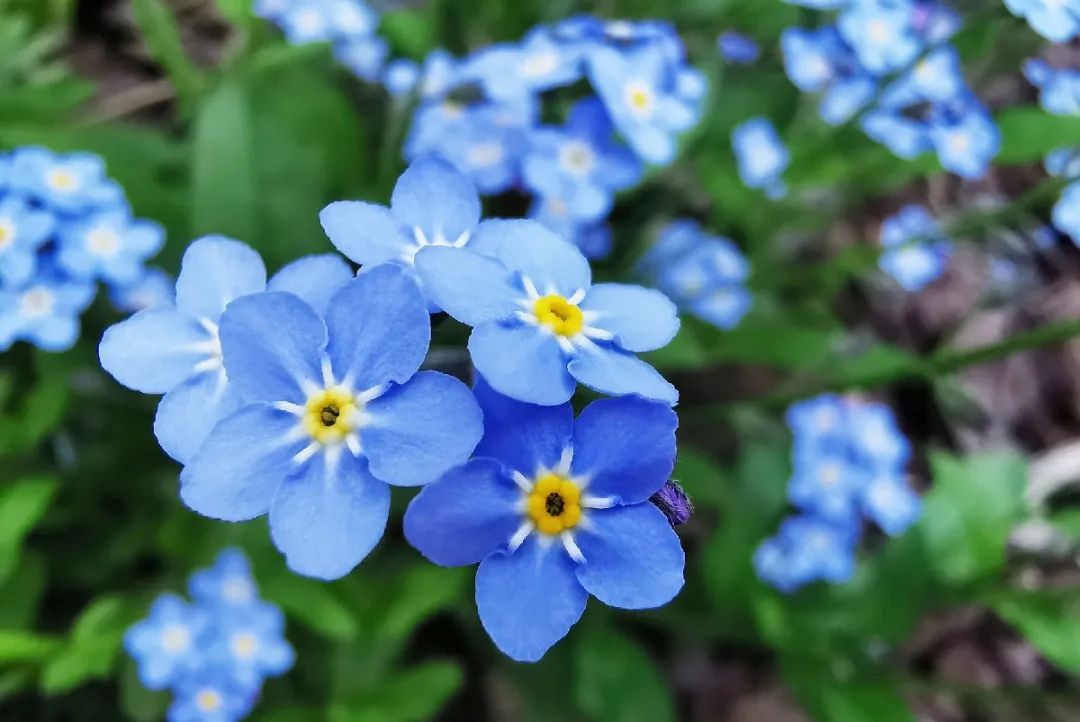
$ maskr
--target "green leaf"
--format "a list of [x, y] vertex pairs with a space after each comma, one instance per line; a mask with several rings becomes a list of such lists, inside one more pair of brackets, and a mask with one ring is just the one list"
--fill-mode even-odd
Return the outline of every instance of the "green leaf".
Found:
[[467, 568], [445, 568], [427, 565], [409, 567], [395, 593], [387, 599], [388, 603], [376, 629], [376, 634], [380, 637], [390, 639], [403, 639], [411, 635], [416, 627], [438, 612], [454, 604], [461, 596], [473, 576]]
[[0, 629], [21, 629], [34, 626], [41, 597], [45, 589], [46, 579], [46, 571], [44, 557], [39, 553], [29, 552], [22, 555], [18, 568], [0, 587]]
[[289, 615], [300, 621], [314, 631], [333, 639], [354, 639], [359, 632], [359, 625], [355, 616], [330, 590], [325, 584], [284, 572], [276, 574], [265, 573], [260, 570], [259, 575], [261, 595], [267, 600], [279, 606]]
[[201, 105], [194, 126], [192, 162], [192, 233], [194, 237], [212, 234], [219, 234], [254, 244], [257, 208], [255, 172], [250, 103], [247, 88], [237, 82], [225, 81]]
[[217, 4], [222, 15], [233, 24], [240, 25], [246, 24], [253, 16], [252, 9], [252, 0], [217, 0]]
[[734, 484], [728, 475], [704, 454], [682, 444], [678, 454], [673, 477], [690, 497], [696, 507], [708, 507], [718, 508], [732, 495]]
[[574, 693], [579, 707], [596, 722], [676, 722], [677, 716], [673, 700], [665, 682], [652, 662], [642, 649], [629, 639], [603, 627], [585, 627], [575, 649], [576, 684]]
[[1069, 508], [1054, 513], [1049, 520], [1051, 524], [1064, 534], [1074, 539], [1080, 539], [1080, 508]]
[[176, 21], [168, 7], [160, 0], [132, 0], [131, 8], [133, 17], [141, 32], [150, 53], [166, 72], [173, 84], [179, 98], [189, 107], [193, 106], [202, 88], [203, 80], [201, 73], [188, 56], [182, 45]]
[[673, 341], [666, 347], [645, 356], [648, 361], [660, 369], [697, 368], [711, 364], [728, 363], [752, 364], [790, 368], [806, 368], [821, 367], [833, 354], [833, 349], [840, 336], [839, 329], [803, 326], [789, 319], [758, 316], [752, 313], [734, 330], [722, 331], [694, 319], [684, 317], [682, 327]]
[[861, 670], [862, 677], [847, 679], [838, 679], [828, 664], [788, 658], [781, 664], [784, 680], [814, 718], [820, 722], [915, 722], [915, 717], [906, 704], [896, 684], [882, 677], [871, 677]]
[[162, 691], [152, 691], [145, 688], [138, 677], [137, 666], [134, 661], [129, 659], [125, 663], [120, 679], [120, 705], [125, 717], [133, 722], [156, 722], [164, 718], [170, 699], [169, 693]]
[[435, 27], [427, 13], [410, 9], [396, 9], [383, 13], [380, 18], [379, 33], [401, 54], [420, 61], [439, 44], [434, 34]]
[[376, 720], [388, 722], [424, 722], [436, 718], [438, 712], [461, 687], [464, 677], [459, 666], [451, 662], [432, 662], [400, 671], [380, 682], [372, 692], [362, 697], [358, 702], [338, 711], [334, 719], [349, 720]]
[[44, 659], [56, 650], [60, 645], [60, 641], [54, 638], [41, 636], [31, 632], [12, 630], [0, 630], [0, 664], [9, 664], [15, 662], [38, 662]]
[[1074, 145], [1080, 134], [1080, 117], [1053, 115], [1036, 106], [1010, 107], [999, 112], [995, 118], [1002, 135], [1002, 147], [994, 163], [1003, 164], [1016, 164], [1038, 160], [1052, 150], [1065, 146]]
[[1080, 673], [1080, 596], [1070, 589], [1065, 596], [1052, 596], [1046, 593], [1033, 593], [1017, 592], [991, 598], [991, 605], [995, 612], [1015, 628], [1051, 662], [1066, 671], [1075, 674]]
[[1027, 482], [1027, 465], [1024, 457], [1012, 452], [998, 451], [980, 453], [964, 458], [957, 458], [941, 452], [932, 453], [930, 459], [934, 486], [924, 498], [923, 513], [919, 525], [929, 562], [939, 579], [954, 584], [962, 584], [997, 574], [1003, 567], [1006, 541], [1016, 524], [1023, 520], [1026, 510], [1024, 494]]
[[57, 488], [56, 480], [47, 478], [26, 478], [18, 481], [0, 492], [0, 582], [5, 581], [18, 565], [24, 540], [45, 514]]

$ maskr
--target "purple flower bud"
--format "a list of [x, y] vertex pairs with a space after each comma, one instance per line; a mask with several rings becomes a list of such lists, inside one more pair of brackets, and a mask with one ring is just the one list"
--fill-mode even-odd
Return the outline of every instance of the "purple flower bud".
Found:
[[665, 515], [673, 527], [684, 524], [688, 521], [694, 510], [693, 504], [689, 497], [676, 481], [670, 480], [665, 483], [663, 487], [650, 498], [650, 502], [659, 508]]

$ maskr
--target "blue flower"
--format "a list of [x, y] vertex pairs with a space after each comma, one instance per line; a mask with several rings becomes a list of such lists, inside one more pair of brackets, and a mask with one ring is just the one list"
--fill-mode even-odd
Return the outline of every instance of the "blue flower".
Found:
[[124, 646], [129, 655], [136, 661], [140, 680], [146, 688], [154, 690], [163, 689], [172, 685], [199, 666], [202, 652], [198, 641], [210, 622], [203, 611], [192, 606], [176, 595], [163, 594], [155, 600], [146, 619], [136, 624], [127, 631], [124, 638]]
[[14, 151], [11, 157], [9, 184], [11, 190], [17, 194], [29, 196], [43, 204], [46, 208], [68, 214], [80, 214], [91, 210], [114, 208], [124, 204], [124, 194], [120, 187], [105, 176], [105, 165], [99, 156], [88, 153], [74, 153], [61, 156], [43, 148], [25, 147]]
[[782, 524], [778, 535], [760, 547], [754, 560], [760, 576], [784, 592], [790, 592], [813, 581], [826, 581], [836, 584], [844, 583], [853, 576], [855, 569], [855, 545], [859, 537], [856, 529], [820, 519], [810, 515], [789, 517]]
[[1025, 73], [1032, 84], [1041, 89], [1039, 105], [1052, 114], [1071, 116], [1080, 115], [1080, 72], [1069, 69], [1058, 70], [1050, 67], [1041, 61], [1029, 61], [1025, 66]]
[[261, 16], [273, 20], [282, 29], [290, 43], [295, 44], [355, 39], [372, 35], [378, 24], [378, 15], [359, 0], [291, 0], [287, 3], [265, 3], [256, 11]]
[[833, 125], [844, 123], [870, 102], [877, 90], [877, 80], [864, 71], [850, 48], [842, 39], [834, 25], [813, 30], [789, 28], [780, 36], [786, 74], [795, 85], [805, 92], [825, 91], [819, 109], [819, 115], [827, 122]]
[[441, 97], [459, 82], [460, 68], [458, 61], [448, 51], [441, 49], [434, 49], [426, 56], [421, 71], [420, 94], [426, 98], [436, 98]]
[[165, 232], [161, 226], [151, 221], [133, 219], [126, 208], [103, 212], [91, 214], [61, 226], [59, 233], [59, 248], [57, 259], [60, 266], [73, 277], [91, 279], [100, 278], [111, 284], [130, 285], [142, 276], [144, 262], [163, 247]]
[[[1069, 236], [1075, 244], [1080, 245], [1080, 182], [1074, 182], [1066, 188], [1053, 208], [1051, 217], [1054, 226], [1063, 233]], [[2, 342], [2, 334], [0, 334], [0, 342]]]
[[539, 93], [555, 88], [573, 84], [582, 77], [582, 56], [578, 47], [557, 42], [546, 27], [536, 27], [517, 44], [503, 44], [491, 46], [476, 53], [464, 62], [460, 72], [465, 79], [478, 81], [489, 98], [512, 100], [522, 95]]
[[924, 121], [911, 118], [904, 114], [900, 108], [878, 107], [867, 112], [859, 121], [863, 130], [870, 138], [887, 146], [891, 152], [904, 159], [913, 159], [933, 148], [928, 127]]
[[760, 50], [756, 42], [750, 37], [734, 31], [725, 31], [718, 37], [718, 49], [722, 57], [730, 62], [740, 64], [749, 64], [755, 62], [760, 54]]
[[258, 601], [258, 591], [254, 580], [251, 575], [249, 563], [243, 553], [235, 549], [227, 549], [220, 553], [211, 568], [196, 571], [189, 579], [188, 589], [192, 598], [202, 605], [210, 607], [228, 607], [243, 609]]
[[962, 65], [957, 51], [949, 45], [932, 51], [923, 59], [916, 63], [912, 69], [887, 88], [880, 101], [882, 106], [890, 108], [901, 108], [925, 102], [934, 103], [945, 103], [963, 96], [968, 91], [962, 74]]
[[815, 454], [804, 454], [796, 457], [796, 467], [787, 489], [790, 502], [802, 510], [839, 523], [851, 523], [857, 512], [856, 506], [859, 494], [868, 481], [868, 472], [839, 453], [820, 452]]
[[839, 32], [852, 48], [862, 67], [871, 75], [878, 76], [902, 70], [912, 63], [919, 54], [922, 44], [912, 27], [913, 8], [910, 0], [861, 0], [848, 6], [838, 15], [837, 24]]
[[336, 248], [354, 262], [366, 267], [392, 262], [412, 267], [418, 250], [428, 246], [464, 247], [473, 235], [482, 215], [476, 187], [471, 180], [446, 161], [433, 158], [421, 158], [409, 166], [396, 183], [389, 207], [360, 201], [342, 201], [329, 204], [319, 215], [325, 232]]
[[488, 221], [480, 226], [469, 248], [425, 248], [417, 255], [416, 266], [431, 299], [454, 318], [474, 328], [468, 346], [475, 367], [497, 391], [512, 398], [543, 405], [558, 405], [570, 400], [579, 382], [599, 392], [614, 395], [637, 393], [675, 405], [678, 392], [658, 372], [633, 354], [664, 347], [680, 327], [674, 304], [659, 292], [631, 285], [613, 284], [592, 285], [590, 265], [578, 249], [533, 220]]
[[845, 444], [848, 431], [847, 418], [847, 405], [838, 397], [831, 394], [824, 394], [819, 396], [794, 403], [786, 410], [785, 419], [795, 439], [797, 459], [804, 451], [811, 455], [815, 455], [823, 449], [837, 451]]
[[[107, 329], [98, 348], [102, 367], [122, 385], [145, 394], [164, 394], [155, 419], [154, 432], [163, 450], [180, 463], [188, 462], [219, 418], [234, 410], [238, 401], [229, 390], [218, 333], [221, 314], [229, 303], [242, 296], [261, 292], [267, 288], [265, 267], [259, 255], [247, 246], [231, 239], [211, 236], [196, 241], [186, 250], [176, 288], [176, 303], [148, 308]], [[352, 272], [337, 256], [314, 256], [291, 263], [270, 281], [270, 290], [294, 292], [324, 311], [331, 293], [352, 277]], [[319, 282], [309, 280], [316, 274]]]
[[389, 94], [395, 98], [405, 96], [413, 92], [420, 80], [421, 69], [414, 61], [402, 58], [393, 60], [386, 64], [382, 71], [382, 81]]
[[677, 151], [675, 136], [693, 126], [697, 120], [694, 108], [669, 87], [671, 78], [670, 58], [659, 46], [646, 46], [639, 50], [621, 52], [610, 47], [600, 47], [591, 52], [588, 59], [588, 74], [593, 86], [605, 105], [615, 126], [633, 150], [645, 161], [657, 165], [667, 165], [674, 159]]
[[886, 472], [874, 476], [861, 490], [861, 507], [864, 514], [873, 521], [886, 533], [892, 536], [897, 536], [912, 526], [922, 514], [922, 503], [920, 497], [911, 490], [900, 475]]
[[[272, 540], [294, 572], [321, 579], [336, 579], [350, 572], [380, 540], [389, 515], [389, 484], [408, 487], [426, 484], [469, 457], [482, 433], [481, 413], [468, 388], [458, 380], [433, 371], [417, 372], [427, 353], [430, 337], [428, 312], [420, 287], [406, 270], [392, 263], [363, 271], [333, 295], [323, 316], [294, 294], [270, 291], [233, 300], [221, 317], [220, 344], [229, 382], [244, 406], [218, 423], [181, 474], [181, 499], [199, 514], [228, 521], [245, 521], [268, 514]], [[428, 249], [467, 253], [464, 249]], [[319, 277], [307, 274], [310, 283]]]
[[886, 251], [879, 258], [879, 267], [897, 281], [904, 290], [918, 291], [941, 276], [945, 270], [950, 253], [950, 243], [942, 234], [941, 226], [922, 206], [907, 206], [882, 223], [881, 242]]
[[481, 623], [499, 649], [517, 661], [537, 661], [578, 622], [590, 594], [607, 605], [629, 610], [659, 607], [674, 598], [683, 586], [684, 555], [678, 538], [663, 513], [648, 500], [665, 485], [674, 467], [676, 414], [663, 404], [636, 397], [598, 400], [589, 405], [575, 421], [570, 403], [540, 408], [501, 397], [478, 380], [476, 391], [485, 412], [485, 434], [474, 460], [453, 469], [420, 492], [407, 509], [403, 527], [408, 541], [431, 561], [444, 567], [480, 564], [476, 578], [476, 601]]
[[604, 260], [610, 255], [614, 244], [612, 228], [606, 224], [596, 224], [580, 229], [574, 240], [575, 244], [586, 258], [590, 260]]
[[367, 82], [376, 82], [379, 78], [390, 50], [387, 41], [375, 35], [351, 38], [334, 46], [334, 55], [337, 60], [348, 68], [359, 78]]
[[601, 101], [595, 97], [579, 101], [572, 109], [565, 127], [560, 129], [546, 127], [535, 130], [529, 136], [530, 150], [523, 163], [524, 182], [535, 193], [543, 197], [551, 195], [562, 196], [568, 201], [568, 214], [577, 221], [592, 222], [607, 216], [613, 201], [613, 193], [638, 183], [643, 170], [640, 162], [628, 149], [612, 142], [613, 127]]
[[913, 30], [926, 45], [938, 45], [951, 39], [962, 26], [962, 18], [955, 10], [943, 4], [935, 2], [921, 2], [917, 0], [912, 5], [911, 25]]
[[1080, 0], [1005, 0], [1005, 5], [1012, 14], [1026, 19], [1028, 23], [1038, 34], [1054, 43], [1065, 43], [1080, 34]]
[[735, 153], [741, 179], [748, 188], [764, 189], [770, 198], [779, 198], [786, 194], [787, 189], [780, 177], [790, 162], [790, 155], [769, 119], [762, 117], [756, 117], [743, 122], [732, 131], [732, 146]]
[[1001, 133], [989, 113], [974, 96], [964, 96], [949, 104], [935, 107], [930, 120], [929, 134], [942, 166], [947, 170], [965, 178], [974, 179], [982, 177], [986, 172], [992, 159], [997, 155], [1001, 145]]
[[0, 200], [0, 282], [9, 287], [21, 286], [32, 279], [37, 269], [37, 252], [50, 238], [56, 225], [54, 216], [50, 213], [33, 208], [22, 199], [15, 196], [8, 196]]
[[175, 303], [175, 280], [166, 272], [158, 268], [147, 268], [139, 279], [132, 284], [121, 286], [114, 286], [110, 289], [109, 298], [116, 309], [125, 313], [132, 313], [146, 309]]
[[438, 153], [453, 164], [473, 181], [480, 192], [487, 195], [498, 194], [511, 188], [518, 181], [520, 161], [526, 147], [525, 133], [517, 121], [516, 110], [493, 106], [481, 106], [468, 110], [462, 121], [447, 128], [441, 137]]
[[855, 457], [867, 467], [874, 469], [898, 469], [906, 465], [910, 456], [910, 444], [899, 428], [892, 412], [886, 405], [870, 403], [851, 404], [847, 410], [847, 423], [850, 429], [852, 447]]
[[280, 609], [268, 603], [259, 601], [240, 608], [229, 608], [221, 610], [217, 623], [214, 648], [209, 650], [209, 654], [221, 660], [235, 679], [242, 684], [256, 686], [262, 683], [264, 677], [282, 675], [293, 666], [295, 659], [294, 651], [284, 638], [285, 621]]
[[197, 674], [185, 678], [175, 689], [175, 698], [166, 715], [166, 722], [237, 722], [247, 716], [251, 710], [258, 695], [258, 691], [237, 681], [221, 671], [208, 668]]
[[68, 277], [47, 262], [39, 268], [37, 275], [22, 286], [0, 288], [0, 351], [6, 351], [16, 340], [25, 340], [45, 351], [65, 351], [73, 346], [79, 335], [79, 316], [89, 306], [96, 294], [96, 287], [88, 281]]
[[1043, 164], [1047, 173], [1053, 176], [1070, 179], [1080, 176], [1080, 148], [1060, 148], [1048, 153], [1044, 159]]

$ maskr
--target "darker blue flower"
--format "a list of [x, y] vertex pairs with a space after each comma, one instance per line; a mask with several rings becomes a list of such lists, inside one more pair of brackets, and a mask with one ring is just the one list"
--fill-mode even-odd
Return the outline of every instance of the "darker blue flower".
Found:
[[599, 392], [614, 395], [637, 394], [675, 404], [678, 392], [652, 367], [633, 354], [666, 346], [680, 327], [674, 304], [659, 292], [632, 285], [614, 284], [592, 285], [589, 263], [577, 248], [533, 220], [488, 221], [480, 226], [468, 248], [425, 247], [417, 256], [415, 264], [430, 298], [454, 318], [474, 328], [468, 346], [474, 365], [496, 390], [515, 399], [545, 405], [558, 405], [570, 400], [579, 382]]
[[683, 586], [684, 556], [679, 540], [664, 514], [648, 501], [668, 480], [674, 465], [677, 415], [664, 404], [632, 396], [592, 402], [575, 421], [571, 404], [546, 407], [531, 406], [497, 395], [480, 380], [476, 389], [485, 413], [485, 434], [474, 459], [451, 470], [421, 491], [406, 510], [404, 529], [407, 540], [432, 562], [444, 566], [480, 565], [476, 577], [476, 603], [482, 624], [499, 649], [517, 661], [537, 661], [578, 622], [590, 594], [609, 606], [627, 609], [654, 608], [670, 602]]
[[434, 371], [417, 372], [426, 357], [431, 333], [426, 303], [418, 284], [405, 269], [393, 263], [367, 269], [331, 296], [324, 315], [294, 294], [270, 291], [233, 300], [220, 319], [220, 346], [231, 389], [239, 399], [240, 409], [218, 422], [181, 474], [181, 500], [204, 516], [236, 522], [268, 515], [272, 539], [295, 573], [334, 580], [350, 572], [378, 543], [387, 522], [390, 498], [389, 485], [416, 486], [428, 483], [469, 457], [482, 433], [480, 410], [468, 388], [458, 380]]
[[727, 31], [718, 36], [718, 49], [722, 57], [730, 62], [740, 64], [749, 64], [755, 62], [760, 54], [760, 50], [756, 42], [750, 37], [734, 31]]

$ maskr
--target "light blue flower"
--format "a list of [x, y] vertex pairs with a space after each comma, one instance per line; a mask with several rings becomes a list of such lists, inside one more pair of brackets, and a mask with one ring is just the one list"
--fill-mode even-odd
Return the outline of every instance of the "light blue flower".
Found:
[[7, 287], [18, 287], [30, 281], [36, 273], [38, 251], [51, 237], [56, 226], [55, 218], [52, 214], [32, 207], [19, 197], [8, 196], [0, 200], [0, 282]]
[[970, 179], [980, 178], [986, 173], [993, 158], [997, 155], [1001, 145], [1001, 133], [987, 109], [973, 96], [965, 96], [950, 104], [936, 106], [931, 116], [929, 127], [929, 136], [937, 152], [939, 160], [945, 169], [962, 177]]
[[867, 470], [849, 461], [845, 455], [828, 452], [796, 456], [795, 470], [788, 486], [788, 496], [791, 503], [804, 511], [841, 524], [850, 524], [857, 515], [857, 503], [860, 492], [870, 479]]
[[32, 198], [43, 204], [46, 209], [68, 214], [79, 214], [96, 209], [108, 209], [123, 205], [125, 201], [122, 189], [105, 175], [105, 165], [100, 157], [89, 153], [73, 153], [61, 156], [43, 148], [24, 147], [13, 152], [11, 159], [9, 186], [14, 193]]
[[19, 287], [0, 288], [0, 351], [6, 351], [16, 340], [24, 340], [45, 351], [59, 352], [70, 349], [77, 340], [80, 328], [79, 317], [95, 298], [96, 288], [91, 282], [71, 278], [54, 267], [51, 262], [41, 263], [36, 275], [26, 283]]
[[389, 207], [361, 201], [341, 201], [330, 204], [320, 212], [320, 221], [328, 237], [337, 249], [354, 262], [366, 267], [392, 262], [412, 267], [418, 250], [428, 246], [463, 247], [469, 242], [480, 220], [481, 208], [475, 184], [465, 175], [448, 162], [435, 158], [421, 158], [410, 165], [396, 183]]
[[238, 722], [250, 713], [258, 694], [258, 689], [240, 683], [222, 670], [207, 668], [185, 678], [175, 688], [175, 698], [166, 715], [166, 722]]
[[124, 636], [124, 646], [128, 654], [136, 661], [139, 678], [145, 688], [153, 690], [163, 689], [175, 684], [186, 675], [197, 669], [202, 662], [203, 651], [200, 646], [201, 638], [209, 624], [209, 619], [205, 612], [192, 606], [176, 595], [164, 593], [154, 601], [147, 618], [131, 627]]
[[858, 539], [857, 529], [817, 518], [811, 515], [789, 517], [782, 523], [777, 539], [788, 566], [787, 580], [791, 590], [815, 581], [825, 581], [840, 585], [849, 580], [855, 572], [855, 545]]
[[376, 82], [379, 78], [390, 51], [389, 45], [385, 39], [376, 35], [370, 35], [352, 38], [336, 44], [333, 51], [336, 59], [350, 70], [359, 78], [367, 82]]
[[1052, 176], [1070, 179], [1080, 176], [1080, 148], [1059, 148], [1048, 153], [1043, 162], [1045, 170]]
[[787, 408], [785, 420], [793, 435], [796, 447], [795, 457], [816, 456], [822, 452], [842, 453], [846, 444], [849, 427], [847, 420], [847, 406], [841, 398], [832, 394], [825, 394], [794, 403]]
[[922, 207], [910, 205], [900, 210], [897, 214], [885, 220], [881, 228], [881, 243], [885, 251], [878, 260], [881, 270], [893, 277], [906, 291], [918, 291], [944, 274], [951, 251], [951, 244], [943, 234], [939, 223]]
[[453, 469], [421, 491], [405, 513], [404, 530], [407, 540], [433, 563], [450, 567], [477, 564], [476, 601], [481, 622], [499, 650], [518, 661], [537, 661], [577, 623], [590, 595], [610, 606], [626, 609], [644, 609], [662, 606], [675, 597], [683, 586], [684, 555], [678, 538], [663, 513], [647, 500], [667, 482], [675, 463], [677, 415], [665, 405], [633, 396], [592, 402], [575, 421], [571, 404], [546, 407], [532, 406], [501, 397], [479, 380], [475, 390], [485, 412], [485, 434], [473, 460]]
[[151, 267], [146, 269], [140, 278], [132, 284], [123, 286], [114, 286], [110, 289], [109, 298], [115, 308], [123, 313], [132, 313], [146, 309], [175, 303], [175, 280], [166, 272], [158, 268]]
[[869, 469], [896, 469], [903, 468], [909, 460], [911, 451], [909, 442], [899, 428], [891, 409], [883, 404], [864, 402], [850, 405], [847, 411], [847, 422], [850, 429], [852, 446], [856, 458]]
[[[230, 384], [244, 406], [218, 423], [181, 474], [181, 500], [202, 515], [227, 521], [245, 521], [268, 514], [272, 540], [296, 574], [334, 580], [348, 573], [372, 550], [381, 537], [389, 515], [390, 485], [418, 487], [468, 458], [483, 432], [480, 410], [468, 388], [458, 380], [434, 371], [417, 372], [427, 353], [431, 333], [424, 295], [409, 272], [397, 264], [384, 264], [362, 272], [333, 295], [323, 318], [318, 311], [291, 293], [269, 292], [240, 298], [229, 304], [221, 318], [221, 349]], [[465, 249], [424, 249], [464, 253]]]
[[598, 47], [590, 53], [588, 59], [588, 74], [593, 86], [605, 105], [616, 128], [635, 152], [646, 162], [656, 165], [667, 165], [674, 159], [677, 151], [676, 136], [692, 127], [696, 121], [695, 109], [675, 92], [670, 83], [671, 76], [670, 58], [659, 46], [646, 46], [638, 50], [623, 52], [610, 47]]
[[441, 138], [439, 154], [454, 165], [471, 179], [482, 194], [491, 195], [503, 192], [511, 188], [517, 182], [520, 171], [520, 162], [526, 147], [525, 134], [517, 121], [515, 109], [508, 109], [497, 106], [480, 106], [468, 110], [462, 121], [447, 128]]
[[243, 609], [259, 601], [258, 592], [247, 558], [238, 549], [226, 549], [218, 555], [212, 567], [194, 572], [189, 579], [188, 588], [189, 593], [196, 602], [206, 607], [226, 607]]
[[512, 398], [543, 405], [557, 405], [569, 401], [579, 382], [599, 392], [612, 395], [637, 394], [675, 404], [678, 392], [653, 368], [633, 354], [664, 347], [678, 331], [679, 323], [674, 304], [659, 292], [637, 286], [618, 284], [592, 284], [589, 263], [578, 249], [533, 220], [488, 221], [480, 226], [469, 248], [425, 247], [416, 257], [416, 267], [432, 300], [458, 321], [473, 327], [468, 347], [475, 367], [497, 391]]
[[1080, 245], [1080, 182], [1074, 182], [1066, 188], [1053, 208], [1051, 217], [1054, 226], [1063, 233], [1069, 236], [1075, 244]]
[[935, 103], [944, 103], [963, 96], [968, 92], [962, 73], [962, 65], [958, 53], [950, 45], [933, 50], [885, 90], [880, 101], [881, 106], [889, 108], [901, 108], [924, 102]]
[[1005, 5], [1012, 14], [1026, 19], [1028, 23], [1038, 34], [1054, 43], [1065, 43], [1077, 36], [1080, 31], [1080, 0], [1005, 0]]
[[408, 95], [414, 91], [420, 81], [421, 73], [420, 66], [414, 61], [402, 58], [389, 61], [382, 70], [382, 82], [390, 95], [396, 98]]
[[440, 98], [444, 95], [459, 82], [460, 64], [450, 53], [442, 49], [434, 49], [426, 56], [421, 70], [420, 93], [423, 98]]
[[793, 592], [804, 582], [800, 579], [796, 579], [793, 575], [794, 570], [789, 560], [789, 552], [785, 543], [777, 537], [772, 537], [763, 541], [757, 548], [753, 556], [753, 565], [758, 578], [784, 593]]
[[586, 258], [590, 260], [604, 260], [611, 254], [614, 244], [613, 233], [611, 228], [606, 222], [585, 227], [579, 230], [574, 240], [575, 244]]
[[786, 194], [786, 187], [780, 177], [790, 162], [789, 151], [780, 139], [771, 121], [763, 117], [756, 117], [743, 122], [732, 131], [732, 146], [736, 156], [740, 177], [747, 188], [764, 189], [770, 198], [779, 198]]
[[1039, 61], [1029, 61], [1025, 67], [1025, 73], [1034, 85], [1040, 88], [1040, 105], [1049, 112], [1057, 115], [1076, 116], [1080, 115], [1080, 72], [1070, 69], [1054, 69]]
[[258, 601], [243, 607], [224, 608], [217, 613], [214, 646], [206, 652], [210, 657], [220, 661], [241, 685], [259, 686], [266, 677], [278, 677], [293, 667], [295, 657], [293, 649], [284, 638], [285, 619], [280, 609], [265, 602]]
[[734, 31], [725, 31], [718, 37], [718, 49], [722, 57], [730, 62], [738, 64], [750, 64], [756, 61], [760, 54], [760, 49], [755, 41], [750, 37]]
[[272, 20], [282, 29], [291, 44], [302, 44], [339, 40], [345, 41], [372, 36], [378, 24], [378, 15], [359, 0], [291, 0], [287, 4], [265, 3], [258, 14]]
[[904, 159], [913, 159], [933, 148], [928, 124], [922, 120], [909, 117], [897, 108], [879, 107], [866, 112], [859, 121], [864, 132], [872, 139], [885, 145], [897, 156]]
[[861, 65], [870, 75], [879, 76], [905, 69], [919, 54], [922, 44], [912, 27], [913, 8], [910, 0], [858, 0], [842, 10], [837, 19], [837, 29], [853, 50]]
[[[214, 235], [193, 242], [185, 253], [176, 286], [176, 304], [156, 306], [142, 311], [106, 330], [98, 349], [102, 367], [124, 386], [143, 393], [164, 394], [157, 411], [154, 428], [159, 444], [173, 459], [186, 464], [219, 418], [234, 410], [238, 400], [230, 392], [222, 357], [218, 329], [222, 312], [234, 299], [267, 289], [265, 266], [258, 254], [243, 243]], [[333, 291], [346, 283], [353, 275], [348, 266], [335, 256], [313, 256], [289, 264], [269, 283], [270, 290], [296, 293], [323, 312]]]
[[873, 477], [861, 490], [861, 507], [864, 514], [878, 525], [886, 534], [897, 536], [912, 526], [922, 515], [922, 503], [920, 497], [910, 489], [901, 475], [884, 471]]
[[114, 210], [91, 214], [60, 226], [57, 259], [60, 266], [73, 277], [91, 279], [100, 278], [109, 283], [123, 286], [136, 282], [142, 275], [144, 262], [161, 250], [165, 240], [165, 230], [158, 224], [150, 221], [133, 219], [125, 207]]
[[912, 14], [911, 25], [913, 30], [925, 44], [931, 46], [945, 43], [955, 35], [962, 26], [962, 16], [949, 6], [936, 2], [921, 2], [917, 0], [912, 4]]
[[497, 100], [512, 100], [526, 94], [534, 94], [575, 83], [582, 77], [582, 54], [578, 47], [558, 42], [544, 26], [532, 29], [518, 44], [498, 44], [480, 50], [464, 61], [460, 70], [462, 78], [478, 82], [488, 97]]
[[594, 97], [580, 101], [573, 107], [564, 128], [542, 127], [528, 134], [529, 150], [523, 165], [524, 180], [529, 189], [541, 197], [557, 196], [566, 199], [568, 213], [575, 221], [592, 222], [606, 217], [612, 205], [614, 193], [632, 186], [640, 180], [643, 170], [641, 162], [626, 148], [613, 142], [613, 127], [601, 101]]

